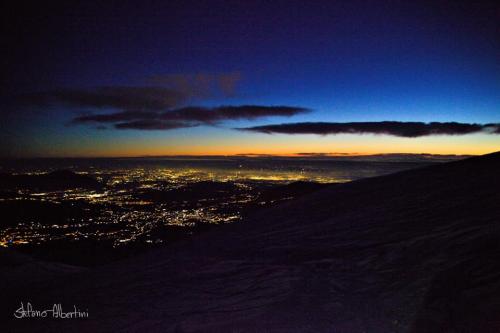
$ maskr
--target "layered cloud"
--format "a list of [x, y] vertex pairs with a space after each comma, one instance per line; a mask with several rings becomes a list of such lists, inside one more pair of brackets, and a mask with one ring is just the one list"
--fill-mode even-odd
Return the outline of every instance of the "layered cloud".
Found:
[[148, 82], [154, 85], [169, 87], [178, 91], [180, 91], [189, 96], [202, 98], [217, 95], [224, 97], [231, 97], [237, 94], [237, 88], [238, 84], [241, 80], [241, 74], [238, 72], [231, 72], [227, 73], [223, 73], [213, 74], [209, 73], [187, 74], [179, 74], [157, 75], [149, 78]]
[[493, 134], [500, 134], [500, 124], [481, 124], [469, 123], [447, 122], [429, 122], [431, 123], [417, 122], [380, 121], [382, 122], [347, 122], [343, 123], [329, 122], [312, 122], [292, 123], [278, 124], [241, 128], [237, 130], [249, 131], [270, 134], [276, 133], [287, 134], [311, 134], [326, 135], [349, 134], [367, 134], [388, 135], [409, 138], [413, 138], [434, 135], [463, 135], [472, 133], [485, 132]]
[[[83, 110], [94, 110], [94, 113], [73, 117], [69, 124], [87, 124], [99, 129], [167, 130], [207, 125], [215, 126], [229, 120], [252, 120], [268, 117], [288, 117], [309, 112], [310, 109], [293, 106], [274, 106], [252, 105], [210, 107], [189, 106], [195, 102], [217, 97], [229, 98], [235, 95], [237, 85], [240, 80], [240, 74], [236, 72], [217, 74], [179, 74], [150, 77], [147, 83], [152, 85], [134, 86], [104, 86], [91, 88], [61, 89], [24, 95], [21, 102], [43, 106], [61, 104]], [[378, 122], [314, 122], [286, 123], [240, 128], [236, 130], [265, 133], [335, 135], [338, 134], [372, 134], [411, 138], [435, 135], [462, 135], [481, 132], [500, 135], [500, 124], [488, 124], [445, 122], [415, 122], [382, 121]]]
[[117, 129], [165, 130], [186, 127], [190, 127], [202, 125], [215, 125], [227, 120], [239, 120], [244, 119], [249, 120], [266, 117], [277, 116], [284, 116], [289, 117], [298, 114], [310, 111], [304, 108], [287, 106], [272, 106], [244, 105], [242, 106], [224, 106], [211, 108], [201, 107], [187, 107], [158, 112], [159, 111], [126, 111], [104, 114], [96, 114], [80, 116], [76, 117], [72, 120], [72, 124], [111, 124]]
[[91, 89], [62, 89], [23, 96], [25, 102], [39, 105], [62, 104], [82, 108], [109, 108], [125, 110], [141, 109], [142, 110], [160, 110], [176, 106], [185, 102], [188, 97], [184, 92], [164, 87], [146, 86], [110, 86], [106, 87], [99, 87]]
[[27, 94], [20, 96], [19, 101], [25, 104], [43, 106], [62, 105], [74, 108], [78, 110], [92, 110], [93, 112], [73, 117], [69, 124], [88, 124], [97, 129], [107, 129], [166, 130], [204, 125], [217, 125], [224, 121], [231, 120], [250, 120], [267, 117], [278, 116], [284, 116], [288, 117], [310, 111], [305, 108], [290, 106], [271, 106], [251, 105], [208, 107], [188, 106], [200, 101], [216, 98], [229, 99], [237, 94], [237, 85], [241, 78], [240, 72], [213, 74], [204, 73], [196, 74], [184, 74], [162, 75], [149, 78], [144, 86], [104, 86], [91, 88], [63, 89]]
[[19, 100], [23, 103], [45, 106], [56, 104], [61, 104], [78, 108], [109, 108], [124, 111], [138, 110], [145, 111], [158, 111], [180, 107], [194, 101], [219, 97], [229, 97], [235, 95], [237, 84], [240, 79], [240, 73], [232, 73], [210, 74], [206, 73], [194, 74], [182, 74], [158, 76], [153, 77], [148, 80], [148, 85], [126, 86], [104, 86], [89, 88], [58, 89], [49, 91], [22, 95]]
[[115, 129], [124, 129], [147, 130], [170, 130], [179, 128], [183, 128], [197, 126], [196, 124], [192, 124], [183, 122], [170, 122], [150, 120], [132, 120], [134, 121], [124, 122], [114, 124]]

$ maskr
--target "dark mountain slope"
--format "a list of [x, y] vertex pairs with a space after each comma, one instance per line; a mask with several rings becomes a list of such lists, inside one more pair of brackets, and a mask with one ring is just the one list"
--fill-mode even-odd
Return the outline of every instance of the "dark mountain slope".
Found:
[[264, 189], [258, 196], [257, 201], [261, 203], [276, 203], [281, 201], [299, 197], [319, 190], [331, 185], [333, 184], [326, 184], [307, 181], [297, 181], [285, 185], [275, 186], [268, 189]]
[[[262, 211], [246, 221], [206, 233], [156, 252], [98, 269], [46, 282], [26, 290], [11, 290], [13, 307], [27, 297], [39, 304], [52, 303], [56, 300], [69, 305], [76, 304], [89, 310], [91, 319], [77, 323], [65, 321], [47, 322], [37, 330], [108, 331], [232, 332], [500, 332], [500, 177], [500, 152], [480, 157], [343, 184], [338, 184]], [[32, 321], [8, 323], [18, 329], [28, 329]]]

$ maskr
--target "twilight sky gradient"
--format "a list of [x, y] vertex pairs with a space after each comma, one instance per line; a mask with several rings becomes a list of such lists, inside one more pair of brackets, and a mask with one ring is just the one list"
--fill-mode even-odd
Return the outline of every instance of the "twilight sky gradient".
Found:
[[[111, 1], [104, 4], [70, 0], [65, 5], [44, 3], [33, 7], [8, 7], [3, 12], [5, 47], [2, 52], [0, 156], [124, 156], [192, 154], [239, 154], [243, 153], [290, 154], [309, 152], [372, 153], [430, 153], [479, 154], [500, 150], [500, 132], [495, 126], [466, 134], [454, 130], [426, 131], [423, 136], [392, 135], [401, 129], [381, 127], [383, 121], [402, 122], [406, 132], [409, 122], [459, 122], [461, 129], [500, 123], [500, 40], [499, 35], [500, 9], [493, 1], [353, 1]], [[334, 123], [335, 132], [310, 134], [282, 132], [283, 123]], [[351, 128], [344, 123], [365, 123], [362, 132]], [[280, 128], [279, 132], [256, 129]]]

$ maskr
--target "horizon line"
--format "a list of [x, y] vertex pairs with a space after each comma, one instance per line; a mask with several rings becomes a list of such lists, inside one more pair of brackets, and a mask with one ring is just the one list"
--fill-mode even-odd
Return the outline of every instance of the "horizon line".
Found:
[[333, 158], [366, 157], [395, 156], [423, 156], [446, 157], [464, 157], [481, 156], [500, 151], [492, 151], [492, 152], [481, 154], [456, 154], [452, 153], [446, 154], [427, 153], [423, 152], [417, 153], [406, 153], [402, 152], [386, 153], [342, 153], [338, 152], [330, 153], [313, 152], [309, 153], [277, 154], [253, 153], [223, 154], [173, 154], [151, 155], [135, 155], [129, 156], [125, 155], [105, 156], [32, 156], [22, 156], [0, 157], [0, 160], [20, 160], [43, 159], [123, 159], [146, 158], [201, 158], [205, 157], [216, 158], [238, 157], [243, 158], [270, 158], [274, 157], [289, 158]]

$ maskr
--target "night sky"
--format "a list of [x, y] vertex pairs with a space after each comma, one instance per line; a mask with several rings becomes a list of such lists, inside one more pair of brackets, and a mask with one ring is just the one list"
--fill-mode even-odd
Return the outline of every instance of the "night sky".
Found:
[[500, 11], [493, 1], [176, 1], [106, 1], [107, 4], [69, 1], [64, 4], [51, 4], [4, 6], [2, 16], [1, 155], [10, 157], [55, 156], [108, 156], [249, 154], [344, 153], [417, 153], [480, 154], [500, 150], [500, 42], [499, 33]]

